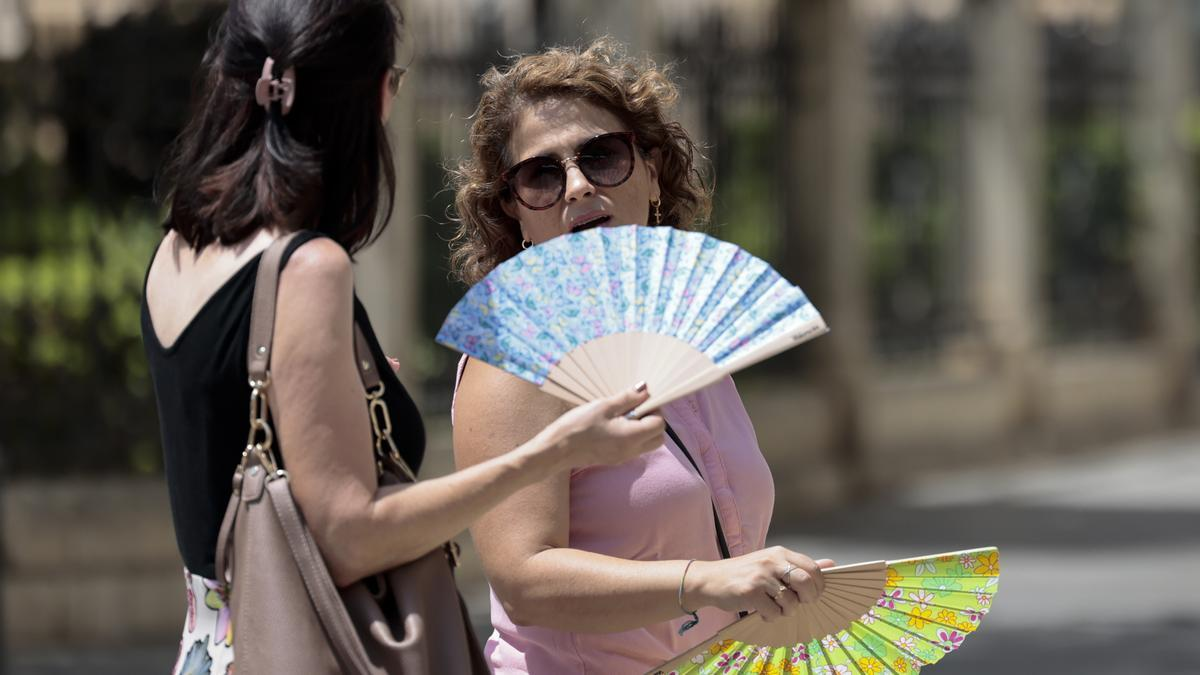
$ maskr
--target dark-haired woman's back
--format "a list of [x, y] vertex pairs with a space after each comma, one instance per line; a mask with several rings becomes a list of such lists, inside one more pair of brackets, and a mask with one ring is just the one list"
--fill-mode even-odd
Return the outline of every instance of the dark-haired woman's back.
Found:
[[[249, 390], [245, 356], [249, 337], [250, 310], [261, 253], [274, 239], [264, 230], [239, 247], [210, 246], [198, 255], [172, 232], [164, 238], [148, 272], [142, 315], [144, 345], [154, 384], [161, 424], [164, 459], [177, 542], [183, 558], [188, 611], [176, 664], [176, 673], [225, 673], [233, 658], [228, 587], [216, 576], [214, 556], [221, 521], [231, 493], [231, 480], [249, 429], [246, 406]], [[417, 408], [389, 367], [364, 309], [355, 297], [353, 304], [354, 322], [362, 329], [385, 385], [384, 398], [394, 425], [393, 435], [407, 463], [417, 470], [424, 453], [424, 430]], [[314, 232], [303, 232], [290, 243], [283, 255], [284, 270], [296, 253], [309, 266], [336, 267], [345, 256], [340, 247]]]

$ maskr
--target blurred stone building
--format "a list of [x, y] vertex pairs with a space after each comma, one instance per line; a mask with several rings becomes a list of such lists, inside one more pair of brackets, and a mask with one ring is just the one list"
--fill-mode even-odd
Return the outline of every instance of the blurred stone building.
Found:
[[[406, 6], [415, 61], [392, 122], [400, 180], [394, 219], [383, 239], [360, 259], [359, 287], [387, 351], [398, 355], [430, 423], [430, 475], [449, 471], [448, 404], [455, 355], [431, 343], [439, 321], [463, 290], [447, 279], [444, 244], [452, 232], [443, 169], [467, 153], [464, 139], [481, 71], [513, 54], [608, 33], [661, 62], [671, 62], [683, 93], [678, 115], [706, 148], [717, 190], [712, 232], [765, 257], [808, 292], [834, 329], [830, 335], [738, 378], [778, 485], [777, 528], [796, 516], [867, 496], [928, 467], [998, 463], [1023, 455], [1077, 450], [1111, 439], [1197, 423], [1197, 262], [1196, 161], [1200, 132], [1197, 83], [1200, 0], [621, 0], [601, 4], [579, 0], [411, 0]], [[9, 644], [40, 645], [173, 641], [182, 612], [178, 564], [159, 478], [17, 476], [9, 479], [4, 496], [4, 622]], [[167, 12], [186, 24], [213, 3], [184, 0], [0, 0], [0, 63], [48, 63], [93, 33], [148, 12]], [[70, 131], [47, 110], [30, 112], [16, 99], [0, 106], [0, 166], [11, 168], [28, 153], [53, 163], [69, 152]], [[5, 275], [19, 260], [0, 250], [0, 292]], [[469, 567], [464, 580], [477, 590], [478, 570]], [[121, 72], [95, 72], [97, 79], [123, 77]]]

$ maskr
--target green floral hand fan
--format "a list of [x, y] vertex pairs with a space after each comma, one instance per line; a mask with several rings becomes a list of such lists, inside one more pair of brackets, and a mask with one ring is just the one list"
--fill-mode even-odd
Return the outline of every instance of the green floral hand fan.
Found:
[[977, 630], [998, 588], [999, 560], [997, 548], [984, 548], [889, 562], [877, 561], [824, 569], [825, 589], [818, 602], [801, 604], [797, 615], [768, 624], [753, 613], [731, 624], [700, 645], [651, 671], [655, 675], [758, 673], [766, 675], [910, 675], [959, 648], [966, 637]]

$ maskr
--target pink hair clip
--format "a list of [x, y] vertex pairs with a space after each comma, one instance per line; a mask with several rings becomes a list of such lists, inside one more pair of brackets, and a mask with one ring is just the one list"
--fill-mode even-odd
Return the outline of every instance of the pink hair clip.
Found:
[[293, 67], [288, 67], [280, 79], [274, 78], [273, 73], [274, 60], [268, 57], [264, 63], [262, 74], [255, 86], [255, 98], [258, 104], [269, 110], [270, 103], [274, 101], [281, 101], [283, 115], [287, 115], [293, 105], [295, 96], [295, 72]]

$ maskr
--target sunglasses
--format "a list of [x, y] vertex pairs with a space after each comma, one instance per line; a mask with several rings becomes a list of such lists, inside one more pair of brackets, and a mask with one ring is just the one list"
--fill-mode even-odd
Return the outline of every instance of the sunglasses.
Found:
[[615, 187], [625, 182], [633, 173], [635, 136], [634, 132], [611, 132], [593, 137], [579, 146], [573, 156], [561, 159], [548, 156], [540, 156], [527, 159], [511, 167], [502, 174], [503, 182], [520, 203], [532, 210], [542, 210], [550, 208], [560, 201], [565, 193], [567, 168], [568, 163], [573, 163], [590, 183], [599, 187]]

